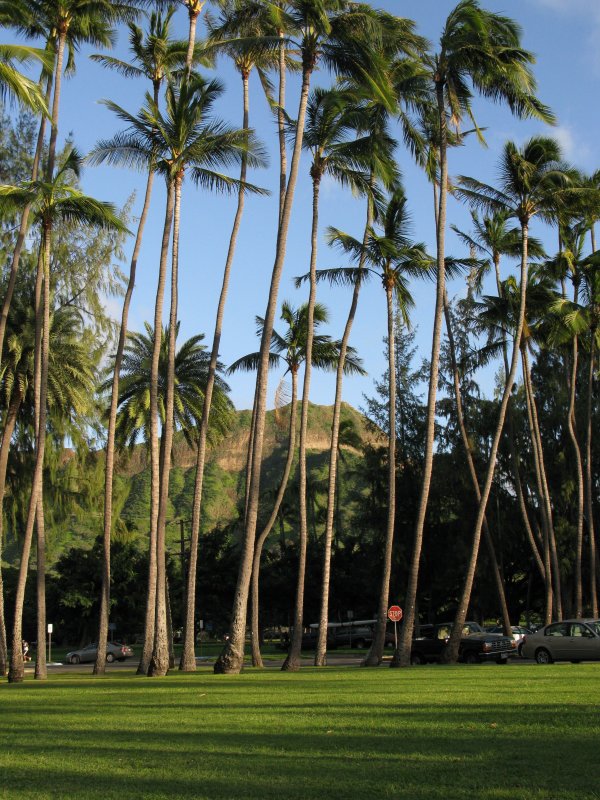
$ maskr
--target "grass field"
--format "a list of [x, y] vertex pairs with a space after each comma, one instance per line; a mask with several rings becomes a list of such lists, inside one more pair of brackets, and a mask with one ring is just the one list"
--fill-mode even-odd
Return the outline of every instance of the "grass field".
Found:
[[239, 676], [215, 676], [206, 668], [193, 675], [174, 674], [153, 681], [122, 670], [96, 679], [87, 674], [55, 674], [45, 684], [28, 679], [22, 685], [0, 685], [0, 798], [232, 798], [239, 799], [394, 798], [398, 800], [433, 798], [583, 800], [600, 797], [597, 756], [600, 750], [600, 665], [560, 665], [541, 667], [537, 665], [426, 667], [403, 670], [347, 668], [304, 669], [298, 674], [249, 670]]

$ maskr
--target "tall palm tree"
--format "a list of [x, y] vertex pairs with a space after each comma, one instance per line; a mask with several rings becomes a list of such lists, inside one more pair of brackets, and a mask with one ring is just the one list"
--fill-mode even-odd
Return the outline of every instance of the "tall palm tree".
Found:
[[[493, 268], [495, 275], [498, 297], [502, 297], [502, 283], [500, 265], [502, 256], [517, 257], [520, 252], [520, 232], [517, 227], [509, 227], [508, 213], [502, 212], [480, 219], [476, 212], [471, 212], [473, 231], [468, 235], [454, 226], [450, 226], [472, 253], [483, 259], [474, 277], [474, 285], [479, 291], [484, 275]], [[511, 397], [507, 410], [508, 437], [515, 490], [527, 537], [540, 574], [545, 582], [545, 569], [530, 522], [519, 469], [519, 457], [515, 443]], [[450, 348], [453, 364], [457, 417], [477, 502], [481, 500], [481, 493], [463, 413], [456, 359]], [[505, 632], [510, 635], [510, 622], [503, 583], [486, 517], [484, 517], [483, 529], [489, 552], [498, 590]], [[528, 244], [529, 255], [538, 258], [544, 257], [545, 253], [539, 241], [530, 236]], [[502, 335], [501, 343], [505, 375], [509, 370], [507, 336]], [[449, 342], [452, 336], [448, 312], [445, 308]]]
[[439, 160], [439, 178], [440, 190], [436, 232], [437, 264], [437, 280], [428, 400], [423, 476], [405, 604], [400, 656], [402, 665], [410, 664], [410, 653], [415, 617], [418, 575], [433, 463], [436, 402], [445, 287], [445, 240], [448, 175], [447, 153], [448, 145], [448, 118], [458, 125], [466, 115], [472, 119], [471, 102], [474, 91], [490, 99], [507, 103], [511, 111], [519, 117], [532, 117], [553, 121], [552, 113], [534, 96], [535, 82], [530, 68], [535, 56], [521, 47], [519, 26], [509, 18], [484, 10], [476, 0], [461, 0], [448, 17], [443, 30], [438, 51], [425, 59], [438, 112], [438, 128], [440, 137]]
[[[31, 300], [32, 288], [29, 281], [25, 289], [18, 292], [12, 307], [6, 339], [6, 353], [3, 361], [2, 384], [0, 389], [5, 421], [0, 447], [0, 498], [4, 499], [8, 459], [12, 438], [24, 408], [31, 405], [34, 378], [35, 315]], [[81, 339], [81, 317], [73, 310], [68, 308], [55, 311], [51, 319], [48, 378], [48, 405], [50, 415], [64, 418], [78, 415], [87, 409], [89, 397], [94, 393], [94, 365], [90, 354]], [[7, 667], [7, 651], [3, 609], [2, 610], [0, 632], [0, 675], [5, 675]], [[1, 549], [3, 514], [0, 518], [0, 555]]]
[[347, 268], [320, 271], [319, 278], [337, 282], [365, 281], [374, 276], [380, 277], [385, 293], [387, 317], [388, 349], [389, 410], [388, 469], [388, 504], [385, 545], [380, 588], [376, 631], [370, 651], [364, 662], [365, 666], [375, 666], [381, 663], [384, 648], [395, 523], [396, 445], [396, 405], [395, 322], [394, 303], [405, 325], [409, 325], [409, 312], [414, 303], [408, 287], [408, 277], [424, 277], [431, 273], [433, 263], [426, 253], [424, 245], [411, 242], [409, 235], [410, 224], [405, 194], [403, 188], [397, 188], [390, 198], [383, 212], [380, 233], [374, 226], [370, 230], [365, 244], [337, 230], [331, 230], [330, 235], [332, 241], [359, 263], [364, 257], [364, 265], [361, 269]]
[[[130, 263], [129, 278], [123, 303], [119, 336], [115, 358], [107, 434], [105, 472], [103, 537], [104, 543], [104, 555], [97, 653], [93, 674], [103, 674], [105, 670], [110, 594], [110, 542], [112, 526], [112, 498], [115, 444], [115, 431], [119, 393], [119, 375], [126, 341], [129, 309], [136, 278], [137, 264], [150, 205], [155, 172], [151, 165], [148, 171], [145, 195]], [[175, 9], [171, 8], [166, 11], [164, 17], [157, 13], [150, 14], [147, 35], [133, 22], [129, 23], [132, 63], [104, 55], [93, 55], [92, 59], [128, 77], [144, 77], [152, 83], [154, 104], [158, 107], [161, 87], [167, 75], [185, 64], [188, 49], [187, 43], [171, 39], [171, 20]], [[149, 596], [148, 613], [153, 615], [154, 598]], [[152, 562], [149, 566], [150, 574], [154, 572], [155, 566]], [[153, 562], [156, 553], [152, 552], [149, 560]]]
[[[41, 348], [36, 345], [36, 351], [42, 355], [39, 361], [39, 391], [36, 385], [35, 406], [40, 409], [36, 443], [35, 464], [15, 600], [11, 663], [8, 680], [15, 682], [23, 680], [23, 659], [21, 647], [23, 602], [34, 523], [39, 500], [41, 495], [46, 431], [50, 329], [50, 262], [53, 233], [56, 223], [62, 220], [70, 220], [88, 229], [105, 228], [124, 231], [125, 227], [116, 215], [112, 205], [100, 202], [83, 194], [67, 182], [70, 175], [80, 177], [81, 157], [72, 149], [65, 161], [52, 180], [29, 182], [21, 187], [5, 186], [0, 187], [0, 205], [6, 208], [21, 209], [30, 206], [41, 234], [40, 252], [43, 271], [43, 300], [36, 310], [36, 327], [42, 331]], [[38, 538], [38, 551], [44, 545]], [[41, 671], [45, 667], [41, 658]], [[45, 619], [43, 629], [45, 637]]]
[[525, 318], [529, 264], [528, 255], [528, 239], [530, 220], [536, 216], [546, 222], [556, 218], [556, 209], [572, 194], [570, 175], [561, 162], [561, 151], [556, 141], [545, 137], [533, 137], [520, 148], [510, 141], [504, 147], [499, 166], [500, 189], [489, 186], [471, 178], [459, 177], [456, 194], [475, 208], [479, 207], [490, 213], [506, 211], [520, 222], [521, 230], [521, 264], [519, 286], [520, 296], [509, 371], [506, 377], [495, 431], [490, 450], [490, 455], [473, 535], [472, 548], [450, 641], [445, 656], [448, 660], [456, 660], [462, 630], [468, 607], [476, 566], [482, 525], [494, 475], [498, 448], [503, 428], [508, 403], [516, 377]]
[[[222, 285], [217, 308], [206, 395], [202, 418], [200, 423], [192, 513], [190, 552], [188, 566], [183, 648], [179, 667], [183, 672], [196, 670], [195, 645], [196, 578], [204, 476], [206, 457], [206, 449], [218, 355], [221, 341], [223, 321], [231, 273], [245, 202], [245, 186], [247, 175], [247, 158], [243, 153], [240, 165], [240, 185], [236, 210], [223, 274]], [[209, 21], [210, 33], [209, 42], [220, 51], [224, 51], [232, 57], [242, 80], [242, 130], [249, 130], [249, 80], [252, 69], [258, 64], [259, 72], [269, 63], [269, 58], [255, 45], [263, 30], [265, 21], [261, 18], [238, 16], [240, 2], [221, 2], [221, 14], [218, 22]]]
[[287, 187], [281, 215], [260, 351], [256, 389], [254, 434], [252, 444], [251, 471], [243, 547], [233, 605], [230, 638], [215, 664], [214, 670], [219, 673], [237, 673], [242, 668], [247, 605], [255, 543], [260, 487], [260, 469], [264, 435], [270, 346], [280, 281], [285, 259], [288, 230], [299, 168], [308, 99], [312, 75], [320, 61], [341, 73], [360, 75], [385, 95], [387, 86], [379, 61], [373, 51], [373, 45], [381, 38], [382, 26], [378, 14], [369, 7], [351, 4], [344, 0], [290, 0], [286, 17], [286, 30], [297, 30], [299, 34], [296, 44], [302, 58], [302, 79], [292, 156]]
[[554, 308], [564, 322], [567, 329], [572, 337], [580, 337], [585, 344], [589, 361], [587, 378], [585, 436], [585, 513], [588, 532], [589, 552], [589, 580], [590, 606], [592, 615], [598, 616], [598, 604], [596, 574], [596, 566], [597, 558], [594, 525], [594, 495], [592, 474], [593, 408], [593, 392], [596, 367], [596, 354], [600, 345], [600, 258], [597, 251], [579, 262], [579, 281], [577, 299], [572, 301], [562, 298], [556, 301]]
[[[256, 541], [252, 577], [252, 608], [251, 637], [253, 666], [262, 666], [259, 639], [259, 584], [260, 562], [264, 544], [278, 516], [287, 486], [294, 458], [297, 421], [296, 415], [298, 376], [301, 365], [306, 364], [308, 331], [308, 307], [306, 303], [295, 310], [288, 302], [283, 302], [281, 316], [288, 326], [283, 335], [273, 331], [270, 359], [272, 368], [278, 367], [282, 362], [287, 366], [284, 374], [291, 373], [291, 385], [290, 414], [286, 461], [271, 513]], [[315, 334], [313, 338], [313, 345], [311, 355], [313, 366], [328, 370], [335, 369], [339, 358], [340, 342], [333, 341], [328, 335]], [[227, 371], [231, 373], [241, 370], [254, 371], [258, 362], [259, 353], [252, 353], [234, 362]], [[350, 347], [346, 367], [347, 374], [365, 374], [354, 349]], [[327, 309], [321, 304], [316, 304], [313, 311], [314, 327], [328, 322]], [[261, 335], [264, 320], [257, 317], [257, 334]]]
[[314, 323], [314, 311], [316, 299], [316, 274], [318, 242], [319, 199], [322, 180], [326, 175], [362, 193], [369, 189], [370, 144], [365, 137], [356, 138], [356, 122], [363, 119], [360, 109], [356, 108], [356, 97], [347, 92], [318, 89], [313, 91], [307, 106], [307, 117], [303, 146], [312, 153], [310, 172], [313, 187], [310, 266], [309, 273], [309, 296], [307, 306], [307, 323], [306, 356], [301, 410], [299, 460], [299, 501], [300, 519], [299, 542], [299, 560], [293, 633], [288, 655], [282, 668], [288, 672], [299, 669], [303, 621], [304, 584], [308, 533], [307, 508], [307, 474], [306, 451]]
[[[162, 111], [148, 94], [142, 111], [136, 117], [110, 101], [105, 104], [130, 126], [111, 140], [100, 142], [92, 153], [92, 161], [147, 166], [154, 163], [156, 171], [163, 175], [168, 186], [155, 308], [154, 330], [155, 334], [150, 383], [152, 504], [151, 509], [151, 546], [156, 548], [157, 558], [155, 624], [147, 617], [146, 639], [153, 639], [152, 661], [148, 662], [149, 641], [145, 645], [139, 670], [147, 669], [153, 675], [165, 674], [168, 668], [168, 647], [166, 629], [165, 563], [164, 540], [167, 508], [171, 445], [173, 429], [175, 335], [177, 320], [178, 257], [179, 227], [182, 187], [186, 169], [196, 184], [206, 188], [227, 191], [240, 187], [239, 181], [215, 171], [215, 167], [239, 162], [245, 152], [250, 165], [257, 166], [263, 164], [262, 153], [250, 131], [232, 129], [209, 117], [212, 106], [223, 90], [217, 81], [208, 82], [197, 76], [183, 79], [177, 88], [170, 84], [166, 93], [166, 111]], [[158, 374], [160, 351], [160, 338], [156, 332], [161, 330], [168, 250], [172, 227], [173, 233], [169, 330], [170, 336], [165, 425], [163, 432], [165, 461], [160, 465], [158, 434]], [[245, 189], [259, 190], [245, 183]]]

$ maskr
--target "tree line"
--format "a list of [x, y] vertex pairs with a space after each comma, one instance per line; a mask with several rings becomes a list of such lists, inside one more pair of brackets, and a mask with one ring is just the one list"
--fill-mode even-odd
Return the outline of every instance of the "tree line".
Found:
[[[364, 665], [381, 664], [399, 511], [407, 512], [396, 492], [401, 471], [416, 463], [420, 493], [411, 515], [412, 545], [405, 552], [405, 622], [392, 666], [408, 665], [418, 607], [421, 563], [425, 563], [434, 465], [444, 463], [444, 435], [463, 446], [462, 470], [475, 508], [447, 658], [454, 661], [470, 602], [483, 537], [506, 631], [511, 624], [502, 560], [490, 521], [490, 494], [501, 489], [519, 509], [520, 527], [542, 582], [544, 620], [587, 611], [597, 617], [597, 560], [594, 521], [597, 474], [593, 469], [594, 389], [599, 322], [598, 265], [593, 231], [599, 205], [598, 175], [586, 176], [565, 161], [557, 141], [545, 135], [503, 146], [495, 185], [450, 173], [452, 148], [483, 137], [472, 110], [476, 96], [504, 105], [513, 116], [554, 123], [553, 113], [537, 98], [533, 54], [522, 46], [519, 25], [473, 0], [461, 0], [450, 13], [435, 47], [418, 34], [416, 22], [349, 0], [217, 0], [205, 15], [206, 39], [195, 40], [204, 1], [116, 3], [108, 0], [22, 0], [0, 3], [0, 23], [42, 46], [0, 46], [2, 98], [28, 107], [37, 117], [37, 136], [26, 174], [14, 172], [0, 188], [5, 258], [0, 335], [3, 386], [2, 497], [10, 451], [27, 439], [29, 489], [18, 499], [24, 523], [13, 613], [9, 681], [23, 679], [22, 623], [27, 574], [35, 535], [38, 642], [45, 640], [45, 521], [53, 503], [47, 467], [53, 442], [77, 435], [78, 408], [90, 412], [81, 437], [94, 425], [105, 432], [102, 569], [96, 674], [104, 671], [111, 597], [111, 541], [116, 523], [114, 464], [117, 449], [143, 436], [150, 460], [150, 499], [144, 644], [138, 672], [163, 676], [171, 666], [166, 538], [173, 442], [178, 428], [187, 433], [196, 455], [180, 670], [194, 670], [199, 547], [208, 446], [227, 428], [231, 407], [219, 354], [228, 291], [246, 193], [265, 194], [265, 189], [248, 181], [248, 171], [266, 165], [266, 150], [249, 123], [250, 72], [257, 71], [276, 123], [279, 172], [275, 251], [265, 312], [257, 321], [261, 347], [229, 367], [257, 372], [246, 465], [238, 570], [227, 642], [214, 667], [217, 672], [238, 672], [243, 664], [249, 601], [252, 597], [253, 663], [261, 664], [257, 635], [261, 554], [288, 488], [293, 458], [298, 458], [298, 508], [293, 633], [283, 669], [299, 669], [309, 537], [307, 442], [312, 367], [332, 369], [336, 375], [321, 553], [318, 666], [325, 663], [339, 469], [343, 376], [363, 366], [349, 342], [363, 284], [373, 276], [383, 285], [387, 315], [385, 413], [374, 403], [387, 434], [385, 516], [381, 526], [376, 635]], [[109, 47], [120, 24], [129, 28], [131, 60], [92, 56], [107, 68], [150, 83], [142, 108], [130, 110], [104, 100], [116, 119], [116, 134], [97, 143], [84, 162], [139, 169], [147, 176], [144, 204], [134, 232], [126, 211], [84, 194], [78, 183], [84, 159], [71, 141], [57, 151], [62, 80], [81, 45]], [[177, 349], [181, 216], [185, 178], [202, 190], [233, 193], [237, 200], [209, 354], [194, 339]], [[407, 331], [414, 303], [410, 290], [418, 279], [435, 284], [435, 312], [420, 444], [410, 456], [406, 449], [403, 386], [398, 379], [397, 342]], [[71, 246], [83, 249], [92, 230], [119, 249], [130, 233], [134, 241], [110, 376], [101, 387], [95, 410], [88, 403], [99, 357], [98, 328], [83, 322], [88, 312], [110, 327], [98, 304], [98, 290], [116, 280], [98, 258], [84, 277], [79, 259], [67, 271]], [[303, 149], [309, 154], [312, 195], [309, 272], [297, 279], [298, 288], [308, 286], [306, 303], [297, 309], [284, 302], [281, 313], [290, 333], [274, 331], [290, 223]], [[156, 177], [165, 181], [166, 193], [153, 324], [142, 335], [128, 332], [128, 318], [144, 230]], [[267, 517], [261, 487], [269, 370], [283, 358], [292, 380], [287, 459]], [[365, 228], [356, 235], [329, 227], [328, 240], [346, 259], [347, 267], [317, 270], [322, 180], [327, 175], [364, 200]], [[557, 431], [569, 441], [568, 471], [551, 483], [541, 400], [539, 377], [550, 361], [563, 377], [568, 399], [558, 412]], [[400, 175], [400, 159], [415, 159], [428, 176], [435, 208], [436, 252], [411, 238], [409, 203]], [[220, 57], [232, 58], [243, 82], [243, 127], [231, 127], [214, 114], [224, 87], [206, 71]], [[316, 332], [327, 312], [316, 300], [320, 280], [352, 289], [347, 319], [340, 340]], [[469, 250], [469, 257], [455, 258], [446, 253], [447, 201], [449, 192], [472, 208], [472, 230], [457, 232]], [[472, 395], [475, 370], [498, 360], [500, 365], [496, 398], [488, 403]], [[535, 219], [555, 229], [559, 250], [551, 258], [529, 231]], [[557, 530], [557, 495], [566, 483], [573, 487], [567, 535]], [[468, 292], [459, 310], [448, 299], [446, 278], [466, 273]], [[174, 40], [171, 25], [179, 4], [189, 13], [189, 39]], [[290, 110], [285, 89], [291, 72], [300, 83], [297, 111]], [[4, 672], [8, 654], [3, 609], [0, 604], [0, 665]], [[23, 76], [18, 66], [31, 60], [41, 69], [39, 83]], [[518, 260], [518, 273], [502, 281], [501, 260]], [[312, 87], [316, 70], [332, 74], [331, 88]], [[484, 277], [490, 270], [496, 279], [496, 295], [483, 295]], [[572, 597], [563, 574], [567, 549], [573, 566]], [[46, 677], [45, 657], [38, 651], [36, 677]], [[182, 359], [193, 373], [184, 392]], [[438, 429], [442, 412], [449, 418], [443, 436]]]

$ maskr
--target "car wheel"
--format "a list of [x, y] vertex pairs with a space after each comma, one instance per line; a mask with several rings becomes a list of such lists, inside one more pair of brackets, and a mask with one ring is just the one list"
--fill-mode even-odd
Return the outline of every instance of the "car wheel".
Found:
[[357, 649], [363, 649], [365, 646], [365, 641], [362, 639], [357, 639], [356, 641], [355, 639], [353, 646]]
[[421, 665], [425, 664], [425, 660], [422, 654], [421, 654], [417, 652], [411, 654], [411, 665]]
[[470, 651], [465, 654], [464, 659], [465, 663], [470, 664], [479, 664], [480, 662], [478, 655], [474, 652]]
[[106, 654], [106, 661], [107, 663], [111, 663], [114, 662], [115, 658], [114, 654], [110, 652]]
[[535, 654], [535, 659], [538, 664], [551, 664], [553, 661], [552, 657], [549, 651], [544, 648], [539, 648]]
[[524, 657], [522, 652], [523, 646], [522, 644], [519, 644], [517, 650], [518, 655], [521, 659], [522, 658]]
[[497, 664], [506, 664], [508, 663], [508, 659], [506, 658], [498, 658], [496, 661]]
[[72, 657], [71, 655], [70, 662], [72, 664], [79, 664], [80, 662], [80, 657], [77, 655], [73, 655]]

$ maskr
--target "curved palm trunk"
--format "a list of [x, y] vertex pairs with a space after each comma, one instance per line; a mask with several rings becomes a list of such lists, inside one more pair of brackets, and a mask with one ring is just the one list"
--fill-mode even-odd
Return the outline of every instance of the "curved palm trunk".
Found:
[[[354, 287], [349, 311], [341, 342], [336, 375], [336, 383], [329, 461], [328, 496], [326, 518], [326, 527], [324, 541], [323, 568], [319, 630], [314, 662], [315, 666], [326, 666], [327, 633], [331, 563], [331, 554], [334, 526], [335, 507], [339, 452], [338, 448], [341, 413], [343, 378], [348, 344], [358, 305], [361, 283], [359, 279]], [[373, 208], [372, 199], [368, 197], [366, 222], [363, 240], [363, 247], [358, 266], [359, 272], [364, 269], [366, 247], [370, 229], [373, 223]], [[371, 188], [375, 181], [371, 175]]]
[[[527, 416], [531, 439], [538, 503], [540, 511], [542, 532], [542, 546], [544, 562], [545, 616], [545, 624], [549, 623], [552, 619], [553, 598], [552, 587], [552, 574], [550, 550], [550, 539], [546, 505], [543, 496], [543, 488], [539, 463], [539, 454], [537, 440], [533, 433], [534, 425], [531, 398], [526, 378], [524, 376]], [[523, 366], [524, 374], [527, 368]]]
[[[0, 502], [4, 498], [8, 457], [10, 449], [10, 444], [15, 428], [18, 414], [22, 400], [21, 394], [17, 391], [11, 399], [6, 415], [4, 429], [0, 446]], [[6, 675], [8, 664], [8, 653], [4, 611], [4, 599], [2, 574], [0, 569], [0, 677]], [[2, 556], [3, 532], [3, 519], [2, 510], [0, 505], [0, 565]]]
[[[205, 470], [207, 438], [211, 407], [214, 388], [227, 294], [240, 225], [244, 208], [245, 196], [243, 185], [247, 176], [247, 157], [243, 154], [240, 171], [240, 181], [242, 185], [239, 190], [238, 199], [223, 276], [222, 285], [216, 316], [215, 327], [201, 422], [200, 424], [192, 514], [192, 526], [187, 581], [186, 604], [186, 613], [184, 625], [184, 640], [179, 669], [187, 672], [196, 670], [195, 651], [195, 632], [196, 584], [197, 566], [204, 470]], [[249, 95], [248, 90], [249, 72], [242, 72], [243, 94], [243, 129], [247, 130], [249, 126]]]
[[45, 172], [46, 180], [51, 180], [53, 176], [56, 156], [56, 149], [58, 130], [58, 124], [62, 79], [62, 71], [66, 41], [67, 29], [59, 31], [55, 71], [53, 105], [51, 121], [51, 128], [48, 151], [48, 158]]
[[412, 557], [409, 571], [407, 592], [404, 607], [404, 620], [400, 646], [400, 664], [405, 665], [410, 664], [410, 655], [415, 617], [419, 568], [433, 464], [433, 453], [435, 434], [435, 413], [439, 366], [439, 357], [443, 316], [443, 303], [445, 288], [445, 238], [448, 172], [447, 165], [447, 132], [443, 85], [436, 82], [436, 92], [440, 133], [440, 192], [439, 209], [436, 230], [437, 258], [437, 284], [427, 411], [426, 435], [423, 470], [423, 480], [416, 523]]
[[386, 290], [388, 338], [389, 405], [388, 410], [389, 439], [388, 446], [388, 508], [385, 545], [379, 601], [377, 620], [374, 638], [369, 652], [362, 666], [378, 666], [382, 661], [385, 644], [385, 637], [387, 622], [387, 615], [395, 520], [396, 456], [396, 384], [395, 341], [392, 287], [387, 285]]
[[42, 489], [44, 456], [46, 433], [46, 407], [49, 347], [50, 305], [50, 265], [51, 225], [45, 222], [42, 237], [44, 276], [42, 314], [41, 370], [39, 414], [39, 422], [34, 473], [33, 478], [17, 585], [15, 596], [15, 605], [12, 638], [12, 648], [8, 682], [21, 682], [24, 676], [24, 667], [22, 649], [22, 622], [24, 598], [35, 518]]
[[[279, 187], [279, 226], [281, 223], [285, 201], [287, 181], [287, 159], [285, 129], [285, 105], [286, 83], [286, 47], [283, 41], [279, 46], [279, 80], [278, 109], [277, 115], [280, 164]], [[285, 32], [279, 30], [279, 36], [282, 40]]]
[[167, 261], [174, 206], [174, 183], [168, 180], [166, 205], [159, 268], [159, 274], [155, 304], [154, 327], [154, 339], [150, 378], [150, 444], [151, 466], [151, 499], [148, 590], [146, 608], [144, 646], [137, 672], [141, 674], [148, 674], [153, 652], [155, 633], [157, 581], [157, 528], [159, 509], [160, 487], [160, 464], [158, 426], [158, 379], [162, 325], [162, 318]]
[[264, 544], [276, 521], [288, 483], [294, 458], [296, 433], [297, 375], [297, 368], [291, 370], [292, 382], [292, 392], [290, 406], [290, 419], [288, 437], [288, 451], [281, 481], [270, 517], [256, 541], [252, 570], [251, 593], [251, 643], [252, 663], [254, 667], [264, 667], [260, 650], [259, 619], [260, 608], [259, 601], [259, 589], [260, 563]]
[[166, 570], [166, 544], [165, 540], [167, 508], [169, 496], [169, 486], [174, 428], [175, 362], [176, 348], [178, 296], [178, 265], [181, 195], [183, 172], [179, 172], [175, 178], [174, 196], [171, 292], [165, 413], [165, 420], [162, 441], [162, 460], [160, 472], [160, 489], [156, 543], [157, 559], [155, 624], [153, 653], [148, 672], [152, 676], [164, 676], [168, 672], [170, 660], [169, 655], [167, 579]]
[[552, 564], [552, 573], [554, 597], [554, 606], [557, 620], [563, 619], [562, 601], [561, 578], [553, 521], [552, 509], [548, 484], [545, 467], [542, 443], [535, 396], [532, 382], [526, 344], [523, 348], [523, 361], [525, 385], [530, 398], [531, 414], [533, 426], [532, 435], [535, 439], [537, 448], [538, 468], [541, 481], [542, 493], [542, 501], [544, 505], [545, 511]]
[[592, 456], [593, 387], [594, 381], [595, 353], [595, 342], [596, 330], [593, 326], [591, 333], [592, 334], [589, 359], [587, 405], [586, 444], [586, 459], [585, 468], [586, 490], [586, 510], [589, 542], [590, 574], [590, 601], [593, 618], [598, 618], [598, 605], [596, 575], [597, 558], [594, 526], [593, 507]]
[[[479, 504], [481, 497], [479, 482], [474, 462], [465, 420], [460, 382], [460, 377], [456, 357], [456, 351], [451, 322], [448, 298], [445, 291], [444, 298], [444, 313], [452, 367], [457, 419], [470, 476], [477, 502]], [[507, 605], [503, 579], [501, 574], [491, 533], [486, 517], [484, 515], [483, 526], [483, 532], [487, 547], [502, 616], [504, 631], [508, 636], [512, 635], [510, 618]]]
[[269, 352], [280, 280], [285, 260], [287, 237], [299, 167], [312, 69], [306, 68], [303, 73], [302, 86], [300, 95], [296, 134], [289, 178], [277, 241], [276, 255], [273, 269], [260, 351], [256, 395], [256, 423], [253, 444], [252, 469], [243, 548], [232, 612], [231, 637], [213, 667], [217, 673], [237, 673], [242, 669], [248, 597], [254, 551], [260, 489], [260, 465], [262, 454], [265, 424], [266, 400], [268, 381]]
[[[582, 459], [576, 428], [575, 405], [578, 362], [578, 337], [574, 335], [572, 347], [572, 358], [570, 384], [568, 417], [567, 418], [569, 436], [572, 444], [575, 461], [577, 480], [577, 523], [576, 546], [575, 575], [575, 617], [581, 618], [583, 611], [582, 573], [583, 547], [584, 488], [584, 481]], [[574, 302], [577, 303], [577, 291], [576, 288]]]
[[522, 250], [520, 283], [521, 293], [518, 320], [509, 372], [507, 376], [502, 398], [497, 425], [492, 444], [485, 482], [483, 487], [474, 531], [470, 558], [462, 592], [450, 639], [442, 659], [447, 662], [456, 661], [463, 627], [467, 612], [476, 568], [483, 522], [495, 471], [497, 453], [504, 424], [508, 404], [515, 380], [519, 359], [520, 344], [522, 337], [525, 316], [528, 263], [528, 224], [522, 221]]
[[307, 310], [307, 325], [305, 366], [301, 412], [299, 447], [299, 502], [300, 520], [299, 543], [299, 560], [294, 618], [294, 627], [288, 654], [282, 667], [283, 671], [295, 671], [299, 670], [302, 639], [304, 593], [308, 531], [307, 508], [307, 452], [306, 441], [307, 437], [313, 341], [314, 337], [314, 309], [316, 298], [316, 272], [318, 241], [318, 220], [321, 173], [313, 173], [313, 189], [309, 296]]
[[[8, 317], [17, 277], [21, 253], [28, 229], [31, 206], [27, 205], [23, 210], [16, 242], [11, 262], [5, 295], [0, 313], [0, 360], [3, 353], [3, 345]], [[31, 182], [37, 181], [44, 141], [46, 122], [46, 116], [41, 117], [32, 169]], [[45, 98], [46, 104], [49, 105], [53, 82], [53, 75], [47, 79]]]
[[188, 6], [189, 18], [188, 47], [186, 55], [186, 69], [189, 76], [192, 68], [193, 57], [196, 40], [196, 36], [197, 20], [201, 10], [201, 7], [197, 9]]
[[[115, 358], [109, 415], [107, 437], [105, 471], [103, 536], [103, 566], [97, 654], [93, 670], [93, 674], [104, 674], [105, 668], [109, 618], [111, 573], [110, 556], [115, 448], [115, 435], [118, 405], [120, 373], [127, 333], [129, 310], [136, 277], [137, 265], [150, 204], [154, 178], [154, 171], [149, 170], [143, 207], [138, 226], [134, 248], [131, 259], [129, 278], [123, 304], [120, 331]], [[158, 91], [155, 89], [155, 102], [158, 102]]]

